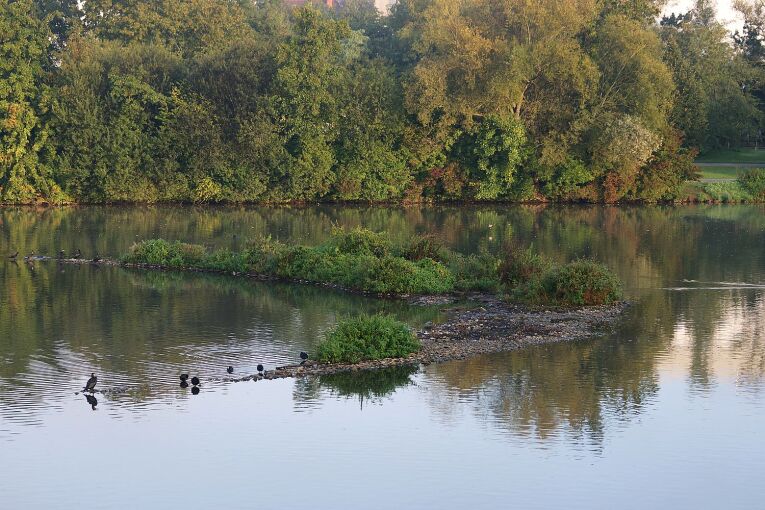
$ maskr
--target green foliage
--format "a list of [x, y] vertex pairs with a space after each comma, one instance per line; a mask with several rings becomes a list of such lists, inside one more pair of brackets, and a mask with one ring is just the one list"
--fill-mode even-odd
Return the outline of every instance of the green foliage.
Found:
[[541, 304], [561, 306], [589, 306], [611, 304], [622, 299], [622, 285], [618, 278], [605, 266], [590, 260], [578, 260], [561, 266], [552, 267], [543, 273], [524, 282], [513, 291], [512, 296], [521, 301], [533, 304]]
[[551, 262], [535, 251], [532, 246], [524, 250], [513, 248], [506, 249], [505, 254], [498, 267], [498, 275], [500, 283], [508, 288], [514, 288], [526, 282], [539, 279], [541, 275], [551, 268]]
[[694, 146], [706, 150], [759, 141], [763, 117], [760, 106], [765, 78], [761, 40], [762, 9], [744, 9], [746, 35], [735, 37], [736, 46], [705, 1], [685, 15], [654, 22], [661, 1], [525, 0], [399, 0], [386, 16], [375, 10], [373, 0], [349, 0], [332, 9], [311, 5], [293, 9], [279, 0], [248, 2], [237, 0], [3, 0], [0, 13], [0, 201], [22, 203], [41, 201], [241, 203], [245, 202], [503, 200], [661, 201], [677, 199], [684, 180], [695, 176], [690, 162]]
[[754, 201], [754, 197], [750, 191], [739, 181], [728, 181], [724, 182], [717, 182], [703, 183], [703, 191], [708, 195], [710, 199], [716, 202], [729, 203], [735, 203], [750, 202]]
[[466, 255], [451, 253], [448, 258], [447, 263], [449, 269], [454, 276], [455, 282], [455, 289], [465, 291], [479, 290], [484, 291], [495, 291], [499, 288], [498, 269], [500, 263], [498, 259], [491, 254], [485, 253]]
[[323, 363], [358, 363], [362, 361], [375, 360], [389, 358], [402, 358], [419, 351], [421, 347], [420, 343], [409, 327], [405, 324], [385, 315], [363, 315], [358, 317], [341, 321], [333, 330], [328, 333], [318, 347], [316, 358]]
[[385, 233], [374, 232], [370, 230], [362, 228], [357, 228], [347, 231], [339, 227], [333, 227], [328, 245], [335, 248], [341, 253], [355, 255], [371, 255], [379, 258], [390, 254], [392, 247], [391, 241]]
[[765, 198], [765, 168], [754, 168], [742, 172], [738, 177], [738, 183], [756, 198], [761, 199]]
[[46, 117], [51, 102], [48, 89], [44, 82], [44, 68], [48, 63], [49, 27], [37, 18], [35, 4], [30, 0], [0, 1], [0, 202], [33, 203], [38, 197], [56, 201], [64, 199], [52, 179], [50, 169], [40, 157], [51, 149], [48, 141], [49, 131]]

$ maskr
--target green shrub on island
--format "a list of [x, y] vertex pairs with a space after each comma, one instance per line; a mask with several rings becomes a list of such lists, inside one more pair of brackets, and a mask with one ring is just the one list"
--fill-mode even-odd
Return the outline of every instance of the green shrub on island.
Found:
[[703, 190], [714, 202], [729, 203], [744, 203], [751, 202], [755, 199], [746, 187], [739, 181], [728, 181], [726, 182], [715, 182], [703, 183]]
[[577, 306], [608, 304], [621, 299], [621, 285], [617, 277], [604, 266], [589, 260], [581, 260], [557, 267], [530, 248], [509, 250], [501, 260], [488, 253], [465, 255], [449, 251], [429, 236], [422, 236], [394, 246], [386, 235], [363, 229], [348, 230], [334, 229], [330, 238], [324, 243], [314, 247], [286, 244], [267, 238], [249, 242], [242, 252], [223, 250], [208, 251], [204, 246], [161, 240], [150, 240], [136, 243], [122, 260], [127, 263], [137, 263], [176, 268], [192, 268], [213, 271], [258, 274], [279, 278], [333, 284], [349, 289], [385, 294], [442, 294], [457, 290], [494, 292], [506, 288], [513, 300], [534, 304]]
[[541, 255], [535, 252], [532, 246], [524, 250], [511, 248], [505, 250], [505, 255], [498, 268], [498, 277], [501, 284], [511, 288], [538, 278], [552, 267], [551, 262]]
[[564, 306], [591, 306], [612, 304], [622, 299], [622, 286], [620, 280], [604, 265], [590, 260], [582, 259], [560, 266], [554, 266], [542, 274], [533, 277], [517, 286], [512, 292], [512, 297], [517, 300], [532, 304]]
[[327, 333], [323, 341], [319, 344], [316, 357], [321, 363], [358, 363], [364, 361], [405, 357], [420, 350], [421, 344], [407, 324], [396, 320], [390, 315], [363, 315], [342, 321], [331, 331]]
[[455, 279], [450, 270], [443, 264], [428, 258], [413, 261], [391, 254], [390, 245], [383, 242], [384, 236], [360, 229], [348, 232], [336, 230], [327, 242], [315, 247], [291, 246], [274, 241], [268, 238], [248, 243], [248, 247], [242, 252], [223, 250], [209, 252], [202, 246], [159, 240], [150, 240], [135, 244], [124, 258], [124, 262], [167, 266], [173, 268], [191, 267], [216, 271], [254, 273], [288, 279], [334, 284], [353, 289], [385, 294], [432, 294], [445, 293], [454, 290]]
[[737, 180], [738, 184], [751, 194], [754, 198], [761, 199], [765, 198], [765, 168], [753, 168], [739, 174]]

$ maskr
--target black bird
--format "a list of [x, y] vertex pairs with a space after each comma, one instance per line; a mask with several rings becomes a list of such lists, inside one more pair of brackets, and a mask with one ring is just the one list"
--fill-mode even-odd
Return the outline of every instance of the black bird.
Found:
[[82, 254], [80, 249], [78, 248], [75, 252], [73, 256], [74, 259], [80, 259], [82, 258]]
[[58, 254], [58, 259], [61, 260], [65, 258], [65, 254], [64, 250], [60, 250]]
[[257, 370], [260, 374], [261, 373], [264, 371], [264, 368], [262, 364], [258, 364], [257, 366]]
[[192, 394], [195, 395], [199, 394], [200, 390], [197, 386], [194, 386], [192, 389]]
[[183, 388], [187, 388], [189, 385], [187, 381], [186, 380], [182, 380], [180, 384], [180, 387]]
[[18, 250], [15, 253], [11, 254], [8, 255], [8, 258], [13, 261], [15, 261], [17, 258], [19, 253]]
[[88, 403], [92, 408], [92, 410], [96, 410], [96, 406], [98, 405], [98, 401], [95, 396], [91, 395], [85, 395], [86, 400]]
[[191, 382], [194, 386], [198, 386], [200, 383], [200, 379], [196, 376], [195, 376], [191, 378]]
[[102, 260], [100, 256], [96, 253], [93, 258], [92, 261], [94, 263], [98, 263]]
[[183, 374], [180, 374], [180, 379], [183, 383], [184, 382], [189, 378], [189, 374], [185, 373], [181, 373]]
[[83, 390], [84, 391], [93, 392], [97, 382], [97, 378], [93, 372], [88, 380]]
[[227, 371], [227, 373], [231, 374], [235, 371], [234, 370], [232, 366], [228, 366]]
[[308, 360], [309, 356], [306, 352], [302, 351], [300, 352], [301, 364], [301, 365], [305, 363]]

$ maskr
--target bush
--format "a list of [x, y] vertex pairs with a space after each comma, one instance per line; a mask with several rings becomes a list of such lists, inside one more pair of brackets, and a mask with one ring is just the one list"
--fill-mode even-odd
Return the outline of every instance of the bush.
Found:
[[326, 244], [331, 247], [335, 247], [339, 252], [354, 255], [371, 255], [377, 257], [382, 257], [391, 253], [391, 242], [387, 235], [362, 228], [355, 228], [349, 231], [345, 231], [342, 227], [334, 227], [329, 240]]
[[513, 288], [521, 284], [537, 278], [551, 267], [551, 263], [545, 258], [534, 251], [532, 246], [524, 250], [508, 248], [502, 261], [500, 262], [498, 270], [500, 283], [510, 288]]
[[206, 250], [204, 246], [177, 242], [170, 242], [160, 239], [139, 242], [131, 246], [129, 253], [122, 258], [123, 262], [134, 263], [140, 263], [173, 267], [184, 267], [198, 264], [205, 258]]
[[520, 300], [534, 304], [545, 304], [567, 306], [588, 306], [610, 304], [620, 300], [622, 296], [622, 287], [618, 278], [605, 266], [590, 260], [578, 260], [562, 266], [552, 268], [539, 277], [534, 277], [518, 286], [513, 295]]
[[754, 200], [752, 194], [742, 185], [740, 181], [733, 181], [729, 182], [718, 182], [704, 183], [703, 189], [714, 201], [726, 203], [746, 202], [750, 202]]
[[482, 253], [465, 256], [460, 254], [451, 254], [448, 261], [448, 267], [455, 279], [454, 285], [456, 289], [466, 291], [473, 290], [492, 291], [496, 291], [499, 286], [498, 271], [499, 259], [488, 253]]
[[446, 251], [441, 241], [435, 235], [427, 234], [412, 237], [406, 244], [402, 250], [402, 256], [408, 260], [417, 261], [427, 258], [434, 260], [443, 262], [446, 257]]
[[742, 187], [750, 193], [756, 198], [761, 199], [765, 198], [765, 168], [754, 168], [744, 172], [739, 175], [737, 180], [741, 187]]
[[408, 326], [387, 315], [363, 315], [356, 318], [341, 321], [334, 330], [328, 333], [318, 347], [317, 352], [317, 359], [324, 363], [357, 363], [362, 361], [405, 357], [420, 350], [421, 344]]

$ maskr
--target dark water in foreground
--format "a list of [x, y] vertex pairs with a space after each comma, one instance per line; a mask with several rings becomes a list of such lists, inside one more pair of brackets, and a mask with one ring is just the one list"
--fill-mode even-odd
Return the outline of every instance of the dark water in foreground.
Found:
[[[237, 248], [242, 238], [264, 234], [311, 244], [322, 240], [334, 223], [390, 230], [398, 234], [435, 231], [458, 250], [499, 250], [506, 241], [529, 243], [559, 261], [587, 255], [606, 262], [620, 274], [635, 305], [613, 335], [574, 344], [555, 345], [408, 370], [295, 381], [228, 383], [221, 381], [229, 364], [241, 375], [252, 373], [260, 361], [269, 367], [295, 360], [299, 350], [309, 350], [339, 316], [384, 309], [415, 325], [438, 318], [440, 310], [347, 295], [312, 287], [259, 283], [224, 277], [130, 271], [118, 269], [0, 262], [0, 508], [348, 508], [616, 508], [762, 508], [765, 504], [765, 268], [765, 209], [761, 205], [663, 208], [534, 208], [510, 207], [403, 209], [317, 207], [301, 209], [90, 208], [50, 210], [0, 209], [0, 255], [10, 251], [54, 253], [59, 249], [116, 256], [136, 240], [158, 236]], [[99, 389], [119, 391], [99, 395], [95, 412], [82, 395], [74, 395], [93, 370], [99, 375]], [[178, 372], [198, 373], [204, 382], [199, 396], [177, 387]]]

